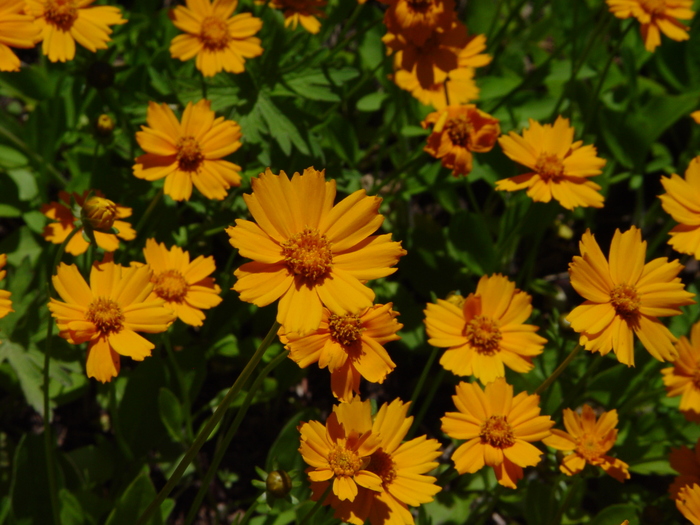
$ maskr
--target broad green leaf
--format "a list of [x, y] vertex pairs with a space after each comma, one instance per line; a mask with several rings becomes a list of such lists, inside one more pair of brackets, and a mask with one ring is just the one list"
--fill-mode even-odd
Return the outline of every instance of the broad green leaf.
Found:
[[309, 155], [308, 147], [297, 128], [272, 101], [266, 94], [260, 92], [256, 105], [267, 125], [270, 134], [278, 143], [280, 147], [286, 155], [290, 155], [292, 143], [302, 153]]
[[[141, 470], [140, 474], [136, 477], [116, 501], [115, 506], [104, 525], [126, 525], [135, 523], [139, 517], [156, 496], [156, 491], [150, 479], [148, 466], [144, 466]], [[164, 523], [164, 516], [156, 511], [146, 525], [160, 525]]]
[[159, 414], [162, 422], [173, 440], [177, 442], [182, 442], [184, 438], [183, 431], [182, 432], [184, 421], [181, 403], [175, 394], [166, 388], [162, 386], [159, 391], [158, 398]]
[[625, 520], [629, 520], [630, 525], [638, 525], [639, 523], [638, 514], [639, 510], [635, 505], [621, 504], [617, 504], [615, 505], [611, 505], [602, 510], [590, 523], [593, 525], [620, 525]]

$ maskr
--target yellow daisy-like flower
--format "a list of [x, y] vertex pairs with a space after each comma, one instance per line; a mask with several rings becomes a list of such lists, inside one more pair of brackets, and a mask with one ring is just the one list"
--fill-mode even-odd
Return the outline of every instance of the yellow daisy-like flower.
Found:
[[153, 181], [165, 178], [164, 193], [177, 201], [190, 200], [193, 184], [207, 199], [224, 200], [230, 187], [241, 185], [240, 166], [221, 159], [240, 148], [241, 129], [237, 122], [214, 116], [208, 100], [201, 100], [195, 104], [188, 103], [180, 123], [168, 105], [150, 102], [147, 114], [147, 126], [141, 126], [142, 131], [136, 133], [137, 142], [146, 153], [136, 158], [133, 173], [138, 178]]
[[695, 14], [692, 10], [693, 0], [606, 0], [610, 11], [615, 16], [622, 19], [634, 17], [641, 23], [641, 33], [647, 51], [652, 52], [661, 44], [661, 33], [676, 41], [683, 41], [689, 38], [688, 27], [678, 20], [691, 20]]
[[270, 0], [269, 6], [279, 10], [283, 10], [285, 27], [290, 27], [294, 31], [299, 24], [307, 31], [312, 34], [316, 34], [320, 31], [321, 23], [316, 17], [324, 17], [326, 16], [322, 9], [327, 5], [327, 0]]
[[571, 210], [578, 206], [599, 208], [603, 206], [604, 197], [598, 192], [600, 186], [590, 181], [588, 177], [599, 175], [607, 160], [596, 157], [597, 151], [593, 145], [582, 146], [582, 141], [573, 142], [574, 130], [569, 124], [569, 120], [559, 116], [553, 125], [548, 124], [542, 125], [531, 119], [529, 129], [524, 130], [522, 136], [512, 132], [499, 138], [499, 143], [507, 156], [516, 162], [530, 168], [530, 172], [496, 182], [496, 189], [503, 191], [515, 191], [527, 188], [527, 195], [537, 202], [548, 202], [553, 198], [566, 208]]
[[677, 498], [680, 491], [683, 487], [689, 487], [695, 484], [700, 484], [700, 439], [692, 451], [686, 446], [676, 449], [672, 448], [670, 453], [669, 460], [670, 466], [679, 473], [669, 488], [669, 493], [673, 499]]
[[478, 384], [461, 382], [457, 387], [453, 400], [459, 412], [448, 412], [442, 419], [442, 431], [453, 438], [467, 441], [458, 447], [452, 457], [456, 469], [460, 474], [477, 472], [486, 465], [493, 467], [498, 483], [506, 487], [516, 488], [516, 482], [523, 478], [523, 467], [538, 465], [543, 453], [530, 443], [542, 440], [551, 435], [550, 429], [554, 424], [550, 417], [540, 415], [539, 396], [522, 392], [513, 398], [513, 387], [502, 378], [498, 378], [481, 389]]
[[[71, 209], [71, 199], [82, 208], [91, 190], [86, 190], [80, 194], [63, 191], [59, 191], [59, 200], [42, 206], [40, 212], [53, 221], [45, 226], [42, 234], [46, 241], [60, 245], [75, 228], [75, 222], [79, 220], [74, 215]], [[120, 220], [131, 216], [133, 210], [115, 203], [117, 221], [114, 219], [113, 226], [120, 232], [116, 234], [94, 231], [95, 240], [98, 246], [108, 252], [115, 252], [120, 246], [119, 238], [128, 241], [133, 240], [136, 236], [136, 232], [127, 221]], [[90, 244], [84, 239], [81, 233], [83, 226], [79, 230], [67, 244], [65, 251], [73, 255], [79, 255], [85, 252]], [[91, 192], [98, 197], [105, 197], [100, 191]]]
[[676, 345], [678, 356], [671, 367], [662, 370], [663, 379], [668, 397], [682, 396], [679, 409], [689, 421], [700, 423], [700, 323], [696, 323], [691, 330], [690, 341], [684, 336], [680, 338]]
[[474, 79], [474, 68], [456, 68], [446, 74], [440, 70], [435, 70], [435, 83], [425, 87], [421, 85], [415, 69], [411, 71], [399, 69], [393, 74], [393, 79], [397, 86], [409, 92], [421, 103], [439, 110], [443, 109], [450, 104], [465, 104], [479, 98], [479, 89]]
[[358, 314], [337, 315], [330, 312], [327, 308], [323, 308], [321, 322], [317, 330], [304, 336], [293, 333], [284, 333], [284, 326], [280, 331], [280, 338], [290, 352], [288, 356], [303, 368], [317, 362], [320, 368], [328, 367], [331, 374], [331, 385], [334, 396], [343, 402], [347, 402], [353, 397], [353, 393], [359, 394], [360, 378], [376, 383], [383, 383], [387, 376], [396, 366], [382, 345], [401, 338], [395, 333], [404, 326], [396, 321], [397, 312], [392, 310], [392, 302], [385, 305], [375, 305]]
[[448, 29], [455, 18], [454, 0], [392, 0], [384, 16], [384, 22], [389, 33], [401, 33], [407, 39], [420, 46], [438, 29]]
[[592, 408], [584, 403], [581, 416], [570, 409], [564, 409], [563, 416], [566, 432], [556, 429], [551, 429], [552, 435], [542, 440], [547, 446], [564, 451], [574, 451], [564, 457], [560, 466], [561, 471], [570, 476], [582, 471], [587, 464], [599, 466], [608, 474], [620, 482], [630, 478], [627, 464], [616, 458], [611, 457], [606, 453], [614, 446], [618, 432], [616, 428], [618, 421], [617, 410], [612, 410], [601, 414], [600, 418], [596, 422], [596, 416]]
[[24, 0], [0, 0], [0, 71], [20, 71], [20, 61], [11, 48], [32, 48], [41, 38], [41, 30], [34, 23], [34, 17], [24, 14]]
[[633, 225], [626, 233], [616, 230], [610, 248], [610, 263], [606, 259], [591, 232], [587, 230], [579, 244], [582, 256], [575, 256], [568, 268], [572, 287], [587, 300], [571, 312], [567, 318], [574, 330], [580, 334], [580, 344], [590, 351], [604, 355], [613, 350], [619, 361], [630, 366], [634, 366], [634, 353], [633, 334], [637, 335], [646, 349], [657, 359], [673, 361], [679, 355], [673, 345], [677, 340], [657, 318], [681, 314], [680, 306], [693, 304], [693, 294], [684, 290], [684, 286], [677, 274], [684, 268], [678, 261], [668, 262], [667, 258], [656, 258], [645, 265], [646, 241], [641, 240], [641, 231]]
[[336, 187], [335, 181], [325, 181], [324, 173], [308, 167], [303, 174], [295, 173], [290, 180], [284, 171], [275, 176], [269, 169], [252, 180], [253, 194], [243, 196], [256, 223], [238, 218], [235, 226], [227, 229], [231, 245], [239, 250], [242, 256], [254, 260], [236, 269], [235, 274], [238, 279], [233, 288], [239, 293], [241, 300], [263, 307], [279, 299], [277, 320], [286, 331], [306, 335], [320, 326], [324, 306], [337, 315], [356, 314], [372, 306], [375, 295], [364, 283], [372, 279], [388, 276], [397, 270], [392, 268], [405, 253], [400, 243], [391, 241], [391, 234], [372, 235], [381, 225], [384, 219], [378, 212], [381, 198], [367, 196], [364, 190], [356, 191], [334, 206]]
[[48, 306], [60, 331], [59, 335], [72, 344], [89, 342], [86, 368], [88, 377], [93, 377], [102, 382], [108, 382], [119, 373], [121, 355], [140, 361], [151, 355], [154, 345], [135, 332], [157, 333], [165, 331], [175, 318], [173, 312], [164, 306], [164, 300], [149, 301], [148, 297], [153, 289], [151, 281], [151, 269], [147, 266], [125, 268], [107, 260], [93, 263], [88, 285], [75, 265], [61, 264], [52, 280], [55, 289], [63, 301], [51, 298]]
[[213, 76], [222, 70], [233, 73], [242, 73], [245, 69], [245, 59], [260, 56], [263, 51], [260, 39], [254, 36], [262, 27], [262, 20], [249, 13], [242, 13], [231, 17], [237, 6], [239, 0], [216, 0], [212, 3], [208, 0], [186, 0], [186, 6], [179, 6], [170, 11], [169, 15], [174, 25], [185, 33], [177, 36], [171, 41], [170, 49], [171, 57], [186, 61], [196, 57], [196, 67], [205, 76]]
[[26, 0], [25, 12], [35, 18], [35, 23], [41, 30], [43, 42], [42, 50], [51, 62], [72, 60], [75, 56], [76, 42], [90, 51], [95, 52], [99, 49], [106, 49], [112, 32], [110, 26], [124, 24], [128, 21], [123, 19], [119, 8], [112, 6], [92, 6], [94, 0]]
[[520, 373], [525, 373], [533, 369], [532, 358], [542, 353], [546, 340], [534, 333], [538, 327], [524, 323], [532, 312], [530, 295], [520, 290], [505, 276], [497, 274], [490, 277], [482, 276], [477, 286], [476, 292], [463, 299], [459, 296], [454, 296], [462, 301], [438, 300], [437, 304], [430, 303], [424, 311], [429, 345], [448, 349], [440, 359], [440, 364], [447, 370], [461, 376], [473, 375], [485, 384], [505, 375], [504, 365]]
[[667, 192], [659, 196], [663, 208], [679, 224], [670, 231], [671, 238], [668, 242], [676, 251], [693, 255], [696, 259], [700, 259], [700, 157], [695, 157], [690, 163], [683, 179], [674, 173], [671, 177], [662, 177], [661, 182]]
[[687, 519], [694, 525], [700, 525], [700, 485], [694, 483], [694, 485], [684, 487], [680, 490], [676, 499], [676, 505], [678, 509], [683, 515]]
[[[12, 308], [11, 293], [5, 290], [0, 290], [0, 318], [2, 318], [14, 311]], [[5, 278], [7, 272], [4, 268], [7, 262], [7, 254], [0, 254], [0, 282]]]

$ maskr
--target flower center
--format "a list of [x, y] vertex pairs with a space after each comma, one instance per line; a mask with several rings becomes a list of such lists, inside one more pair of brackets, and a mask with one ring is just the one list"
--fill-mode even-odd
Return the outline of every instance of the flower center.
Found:
[[324, 235], [315, 230], [307, 228], [281, 244], [285, 264], [292, 273], [307, 279], [313, 283], [328, 275], [332, 269], [333, 261], [331, 246]]
[[328, 321], [331, 336], [335, 341], [344, 346], [351, 346], [360, 339], [361, 333], [365, 330], [358, 315], [348, 314], [340, 316], [335, 314], [331, 314]]
[[640, 0], [641, 7], [646, 11], [652, 14], [662, 14], [666, 8], [666, 4], [665, 0]]
[[466, 337], [468, 342], [478, 353], [491, 356], [500, 351], [499, 343], [502, 337], [497, 321], [485, 316], [478, 315], [466, 324]]
[[171, 269], [156, 274], [151, 278], [154, 285], [154, 293], [166, 301], [180, 303], [185, 299], [188, 289], [188, 284], [181, 272], [175, 269]]
[[200, 39], [205, 48], [209, 50], [220, 50], [226, 48], [231, 38], [228, 27], [225, 21], [213, 16], [205, 18], [201, 24]]
[[640, 304], [640, 299], [634, 286], [624, 283], [616, 286], [610, 293], [611, 303], [617, 314], [625, 320], [629, 320], [636, 317]]
[[118, 303], [111, 299], [103, 297], [98, 297], [91, 302], [85, 315], [85, 319], [95, 325], [98, 331], [106, 334], [110, 333], [121, 332], [125, 318]]
[[482, 444], [489, 444], [494, 447], [499, 448], [506, 448], [510, 447], [516, 442], [510, 425], [507, 421], [506, 416], [493, 415], [486, 420], [482, 426], [479, 436], [481, 439]]
[[199, 167], [204, 159], [199, 142], [193, 136], [186, 136], [179, 139], [176, 145], [177, 151], [177, 158], [179, 165], [179, 169], [183, 171], [192, 172], [197, 171]]
[[543, 180], [547, 181], [552, 180], [555, 182], [559, 180], [563, 174], [564, 168], [562, 161], [557, 155], [542, 152], [537, 161], [535, 167], [535, 172], [537, 172]]
[[383, 484], [385, 487], [392, 483], [396, 476], [395, 464], [390, 455], [385, 452], [381, 449], [379, 449], [370, 456], [370, 461], [366, 469], [367, 470], [376, 474], [382, 479]]
[[592, 462], [599, 459], [605, 452], [605, 451], [595, 436], [591, 436], [585, 433], [582, 437], [577, 440], [577, 444], [576, 451], [589, 462]]
[[44, 17], [47, 23], [55, 26], [64, 32], [70, 30], [78, 16], [78, 8], [77, 8], [74, 0], [47, 0], [44, 5]]
[[336, 445], [334, 449], [328, 454], [328, 463], [336, 476], [354, 476], [356, 472], [362, 469], [364, 461], [358, 457], [357, 453], [340, 446], [341, 445]]
[[473, 131], [473, 127], [464, 115], [460, 115], [449, 119], [445, 125], [445, 129], [453, 145], [467, 147], [469, 142], [470, 135]]

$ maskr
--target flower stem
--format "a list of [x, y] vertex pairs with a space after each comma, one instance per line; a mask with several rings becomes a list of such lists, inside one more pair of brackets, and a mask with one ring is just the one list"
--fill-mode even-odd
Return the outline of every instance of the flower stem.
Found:
[[429, 407], [430, 406], [438, 388], [442, 382], [445, 374], [446, 370], [442, 367], [433, 381], [430, 389], [427, 394], [415, 419], [407, 435], [407, 439], [411, 437], [420, 425]]
[[576, 346], [565, 359], [543, 383], [534, 391], [534, 394], [539, 395], [551, 385], [558, 377], [576, 356], [582, 348], [581, 344], [577, 344]]
[[182, 405], [184, 409], [184, 416], [188, 445], [194, 440], [191, 413], [191, 405], [189, 395], [189, 391], [182, 371], [175, 357], [171, 341], [169, 336], [169, 332], [165, 332], [162, 336], [163, 342], [170, 362], [173, 368], [180, 391]]
[[410, 414], [423, 388], [431, 369], [432, 365], [434, 361], [437, 356], [438, 350], [436, 347], [433, 347], [432, 351], [427, 361], [424, 365], [423, 370], [419, 379], [415, 387], [413, 394], [411, 398], [410, 405], [408, 409], [407, 416]]

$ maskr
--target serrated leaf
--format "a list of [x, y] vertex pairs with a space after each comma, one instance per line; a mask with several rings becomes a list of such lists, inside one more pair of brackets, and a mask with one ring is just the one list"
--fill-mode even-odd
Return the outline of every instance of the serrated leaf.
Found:
[[271, 136], [276, 140], [285, 154], [290, 155], [292, 143], [303, 154], [308, 155], [309, 151], [308, 147], [297, 128], [293, 123], [264, 93], [260, 93], [256, 105], [259, 109], [263, 118], [266, 122]]

